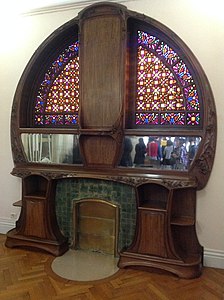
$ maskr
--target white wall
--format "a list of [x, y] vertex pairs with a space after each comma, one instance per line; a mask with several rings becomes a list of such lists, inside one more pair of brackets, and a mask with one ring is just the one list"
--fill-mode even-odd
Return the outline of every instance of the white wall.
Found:
[[[209, 80], [213, 91], [216, 104], [218, 121], [218, 140], [214, 166], [211, 177], [205, 189], [198, 192], [197, 211], [197, 229], [199, 240], [205, 249], [205, 261], [207, 265], [224, 268], [224, 200], [222, 186], [224, 159], [223, 151], [224, 147], [224, 106], [223, 95], [224, 45], [224, 19], [222, 15], [224, 4], [223, 0], [215, 0], [211, 1], [205, 0], [145, 0], [136, 0], [123, 3], [130, 9], [137, 11], [156, 19], [170, 28], [189, 46], [201, 64]], [[21, 179], [9, 175], [13, 167], [10, 144], [10, 116], [13, 97], [17, 84], [24, 68], [33, 53], [43, 40], [57, 28], [77, 15], [82, 3], [70, 9], [27, 16], [14, 17], [14, 15], [10, 16], [11, 10], [3, 13], [8, 19], [0, 19], [0, 29], [1, 43], [0, 52], [1, 56], [0, 73], [0, 101], [1, 105], [0, 114], [1, 125], [0, 130], [0, 139], [1, 143], [0, 160], [0, 232], [4, 232], [9, 229], [14, 221], [11, 217], [12, 213], [19, 214], [19, 209], [12, 206], [12, 203], [20, 199], [21, 195]]]

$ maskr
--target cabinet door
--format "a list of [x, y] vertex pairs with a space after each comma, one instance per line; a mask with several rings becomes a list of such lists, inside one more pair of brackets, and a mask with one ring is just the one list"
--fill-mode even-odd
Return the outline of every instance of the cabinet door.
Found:
[[44, 215], [45, 215], [44, 210], [45, 206], [44, 203], [45, 201], [41, 199], [38, 200], [30, 198], [25, 200], [25, 204], [26, 212], [25, 219], [26, 217], [25, 226], [24, 235], [37, 237], [42, 238], [46, 238], [46, 225], [44, 219]]
[[167, 256], [166, 250], [165, 233], [165, 224], [166, 214], [163, 212], [155, 212], [148, 210], [140, 210], [139, 213], [139, 242], [138, 253], [158, 256], [162, 256], [163, 257]]

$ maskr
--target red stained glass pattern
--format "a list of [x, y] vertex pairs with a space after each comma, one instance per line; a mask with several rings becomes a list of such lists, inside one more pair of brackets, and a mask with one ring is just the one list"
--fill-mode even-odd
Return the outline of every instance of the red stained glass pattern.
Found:
[[34, 121], [37, 126], [51, 125], [55, 126], [74, 125], [78, 125], [79, 97], [79, 63], [78, 50], [79, 46], [77, 41], [77, 43], [70, 45], [63, 53], [59, 55], [45, 75], [38, 92], [35, 105], [35, 116]]
[[185, 63], [175, 51], [175, 50], [155, 36], [142, 31], [138, 31], [137, 73], [137, 93], [136, 102], [135, 125], [167, 125], [190, 126], [195, 126], [200, 125], [200, 103], [197, 88], [189, 69]]
[[180, 88], [177, 83], [177, 81], [171, 71], [165, 66], [161, 60], [152, 53], [149, 52], [141, 46], [139, 46], [138, 51], [137, 81], [137, 94], [136, 111], [147, 111], [170, 110], [179, 110], [184, 109], [184, 104], [183, 95]]
[[79, 65], [78, 60], [76, 57], [67, 64], [59, 75], [54, 81], [49, 91], [46, 105], [45, 112], [53, 113], [70, 112], [77, 112], [79, 108], [79, 79], [78, 75]]

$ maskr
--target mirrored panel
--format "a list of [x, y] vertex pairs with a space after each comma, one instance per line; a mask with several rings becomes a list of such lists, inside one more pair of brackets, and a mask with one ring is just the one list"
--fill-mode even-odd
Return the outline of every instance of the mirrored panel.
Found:
[[22, 133], [21, 136], [22, 141], [25, 153], [27, 157], [28, 161], [32, 162], [45, 163], [50, 163], [63, 164], [61, 163], [70, 164], [82, 164], [82, 159], [79, 148], [79, 136], [70, 134], [50, 134], [28, 133]]
[[123, 148], [123, 152], [119, 166], [124, 167], [140, 167], [158, 169], [167, 169], [174, 170], [187, 171], [195, 156], [200, 143], [201, 139], [200, 137], [191, 137], [187, 136], [179, 137], [165, 136], [167, 137], [149, 136], [126, 136], [124, 140]]

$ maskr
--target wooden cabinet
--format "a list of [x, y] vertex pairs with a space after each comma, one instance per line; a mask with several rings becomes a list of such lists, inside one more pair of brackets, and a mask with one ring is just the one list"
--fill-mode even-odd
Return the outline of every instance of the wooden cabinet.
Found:
[[[135, 237], [131, 245], [120, 253], [119, 267], [141, 267], [156, 268], [172, 272], [181, 277], [190, 278], [199, 276], [201, 272], [203, 250], [198, 241], [195, 227], [196, 191], [204, 188], [208, 181], [213, 166], [216, 144], [216, 113], [213, 95], [207, 77], [193, 53], [177, 35], [163, 24], [149, 17], [130, 11], [122, 5], [102, 2], [86, 8], [75, 18], [65, 24], [49, 36], [36, 51], [26, 67], [18, 85], [13, 102], [11, 122], [11, 137], [14, 168], [11, 174], [22, 178], [23, 185], [21, 214], [15, 229], [8, 233], [6, 245], [10, 247], [25, 246], [43, 249], [57, 255], [64, 253], [68, 248], [68, 244], [58, 228], [55, 210], [55, 188], [57, 179], [74, 178], [92, 178], [132, 185], [136, 190], [136, 199], [137, 219]], [[135, 152], [137, 142], [144, 139], [158, 141], [158, 148], [164, 149], [170, 142], [177, 147], [176, 158], [171, 160], [171, 150], [165, 166], [160, 164], [164, 153], [148, 155], [146, 164], [144, 149], [142, 162], [135, 165], [131, 163], [120, 165], [126, 148], [125, 141], [130, 140], [134, 143], [132, 148]], [[36, 134], [42, 134], [52, 140], [50, 152], [55, 151], [55, 156], [63, 151], [63, 156], [55, 160], [39, 157], [37, 161], [27, 156], [23, 136], [30, 135], [32, 141]], [[64, 160], [75, 152], [81, 153], [82, 159]], [[69, 75], [64, 72], [71, 62], [75, 60], [75, 71], [71, 68]], [[77, 138], [67, 148], [62, 145], [73, 139], [73, 134]], [[185, 157], [180, 156], [180, 149], [184, 144], [188, 150], [182, 152]], [[191, 146], [194, 151], [193, 157], [189, 156]], [[137, 154], [132, 152], [131, 159]], [[63, 134], [70, 138], [63, 139]]]
[[68, 250], [68, 243], [66, 238], [61, 233], [57, 223], [55, 208], [55, 188], [56, 182], [39, 175], [31, 175], [23, 178], [21, 215], [16, 225], [16, 228], [7, 233], [7, 237], [6, 246], [12, 247], [21, 246], [27, 246], [44, 250], [56, 255], [60, 255]]
[[119, 267], [128, 267], [132, 266], [158, 268], [171, 271], [181, 277], [188, 278], [195, 278], [201, 274], [203, 250], [198, 241], [195, 228], [196, 187], [180, 188], [167, 187], [161, 184], [147, 183], [137, 187], [138, 203], [137, 212], [138, 216], [135, 239], [133, 243], [128, 249], [121, 252], [119, 263]]

